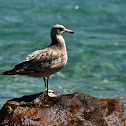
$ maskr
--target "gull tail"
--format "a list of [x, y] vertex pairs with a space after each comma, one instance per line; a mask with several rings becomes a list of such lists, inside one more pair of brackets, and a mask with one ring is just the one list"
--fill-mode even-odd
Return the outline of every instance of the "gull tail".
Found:
[[17, 75], [16, 71], [13, 69], [11, 70], [10, 70], [0, 73], [0, 75]]

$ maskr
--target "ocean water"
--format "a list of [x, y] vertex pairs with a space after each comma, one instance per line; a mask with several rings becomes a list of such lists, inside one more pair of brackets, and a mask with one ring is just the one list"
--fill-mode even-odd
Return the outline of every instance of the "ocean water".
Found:
[[[121, 99], [125, 106], [125, 115], [126, 113], [126, 15], [125, 11], [126, 5], [126, 1], [114, 0], [91, 0], [93, 1], [85, 0], [65, 0], [61, 1], [53, 0], [48, 0], [44, 1], [38, 0], [0, 0], [0, 72], [2, 72], [13, 68], [17, 64], [26, 58], [28, 54], [36, 50], [41, 49], [49, 45], [51, 41], [50, 36], [50, 30], [53, 25], [58, 24], [63, 24], [66, 28], [71, 29], [76, 33], [74, 34], [65, 34], [63, 35], [66, 42], [68, 54], [68, 62], [66, 66], [59, 72], [51, 76], [49, 82], [49, 89], [55, 90], [57, 92], [62, 94], [66, 94], [75, 92], [79, 92], [88, 93], [92, 96], [99, 98], [117, 98]], [[4, 103], [8, 100], [16, 97], [20, 97], [24, 95], [28, 95], [38, 93], [44, 91], [44, 83], [42, 78], [33, 78], [25, 76], [0, 76], [0, 106], [2, 107]]]

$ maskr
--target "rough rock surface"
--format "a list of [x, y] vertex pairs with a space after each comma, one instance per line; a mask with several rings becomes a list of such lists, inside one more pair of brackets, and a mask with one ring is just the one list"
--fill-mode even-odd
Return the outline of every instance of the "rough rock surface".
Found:
[[51, 97], [47, 96], [45, 92], [37, 94], [36, 94], [19, 98], [16, 98], [6, 102], [2, 109], [0, 111], [0, 126], [126, 126], [126, 120], [123, 114], [124, 107], [122, 102], [118, 99], [103, 99], [99, 100], [96, 98], [90, 96], [86, 93], [76, 93], [64, 95], [59, 95], [59, 94], [55, 92], [51, 92]]

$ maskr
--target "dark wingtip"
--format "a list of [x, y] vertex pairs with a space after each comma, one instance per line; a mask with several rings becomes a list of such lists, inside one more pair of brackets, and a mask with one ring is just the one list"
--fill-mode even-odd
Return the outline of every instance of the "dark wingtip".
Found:
[[0, 73], [0, 75], [15, 75], [15, 71], [13, 69], [11, 70]]

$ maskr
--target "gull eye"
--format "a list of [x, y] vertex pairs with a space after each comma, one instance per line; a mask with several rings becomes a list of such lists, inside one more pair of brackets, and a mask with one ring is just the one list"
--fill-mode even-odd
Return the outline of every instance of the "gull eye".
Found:
[[59, 31], [64, 31], [64, 28], [59, 28]]

